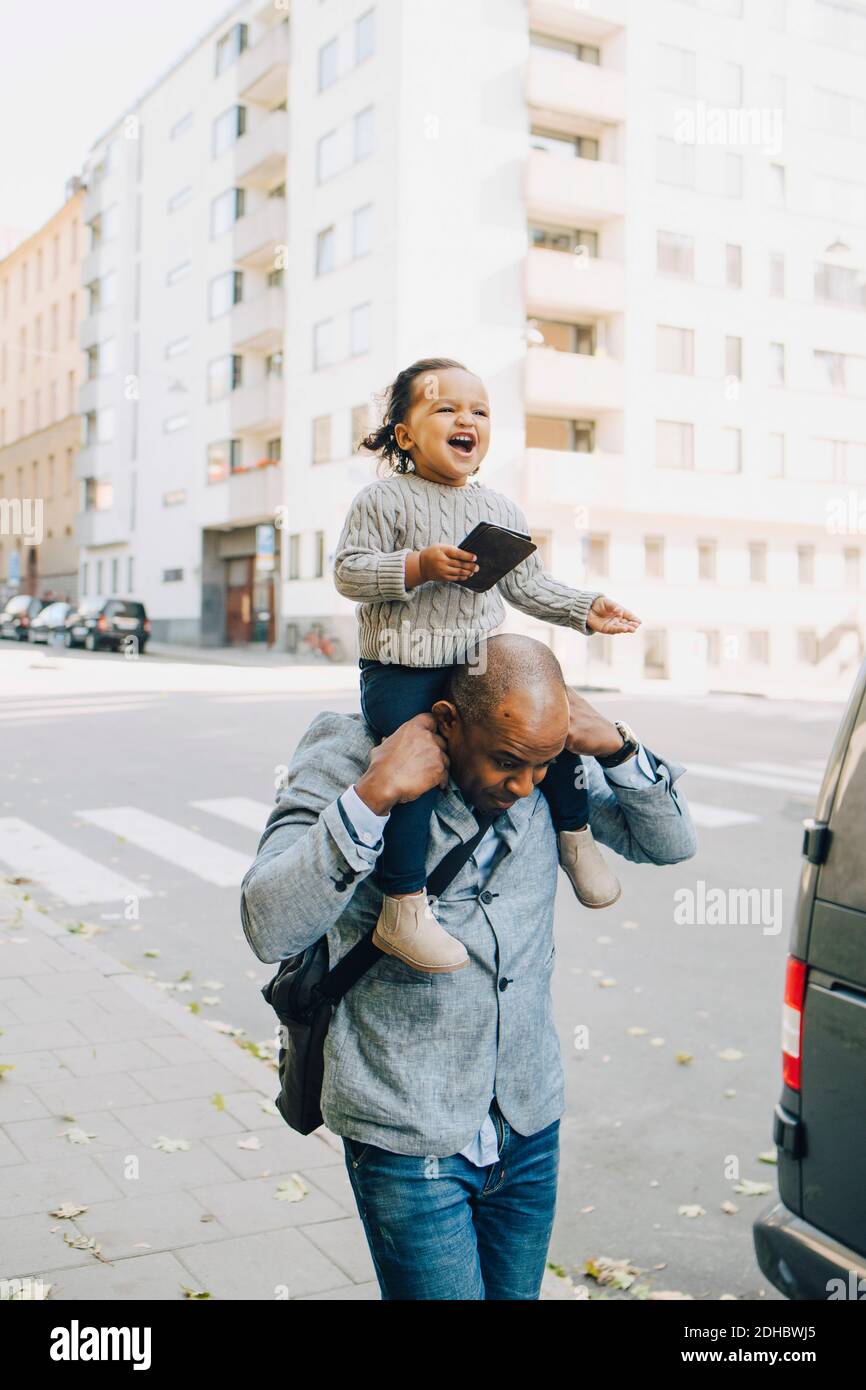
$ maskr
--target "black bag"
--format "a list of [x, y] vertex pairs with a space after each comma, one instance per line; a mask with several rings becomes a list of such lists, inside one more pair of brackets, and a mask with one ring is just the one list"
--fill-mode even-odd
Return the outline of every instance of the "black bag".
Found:
[[[371, 932], [354, 945], [331, 970], [326, 935], [302, 952], [281, 962], [278, 972], [260, 992], [274, 1009], [280, 1022], [280, 1046], [278, 1054], [279, 1093], [275, 1105], [288, 1125], [306, 1136], [323, 1124], [320, 1105], [324, 1065], [323, 1047], [333, 1012], [345, 993], [384, 954], [373, 944]], [[492, 823], [492, 818], [477, 817], [480, 828], [470, 840], [452, 847], [427, 880], [428, 897], [438, 897], [458, 873]]]

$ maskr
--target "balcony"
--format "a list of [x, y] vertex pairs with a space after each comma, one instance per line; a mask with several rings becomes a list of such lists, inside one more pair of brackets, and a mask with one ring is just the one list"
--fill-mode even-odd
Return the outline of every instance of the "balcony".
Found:
[[203, 489], [199, 514], [201, 525], [210, 528], [230, 529], [236, 526], [273, 522], [278, 508], [284, 501], [283, 491], [284, 483], [281, 463], [271, 463], [267, 465], [231, 474], [225, 482], [213, 484]]
[[100, 337], [101, 316], [98, 311], [82, 319], [79, 332], [79, 344], [82, 350], [86, 351], [89, 347], [96, 345]]
[[235, 305], [232, 310], [232, 339], [234, 347], [248, 350], [263, 351], [280, 347], [283, 341], [285, 318], [285, 291], [281, 286], [275, 286], [249, 300]]
[[128, 534], [120, 516], [119, 509], [115, 507], [108, 510], [100, 511], [95, 509], [78, 513], [75, 518], [74, 529], [75, 543], [80, 547], [98, 547], [125, 542], [128, 538]]
[[625, 215], [625, 177], [623, 167], [609, 162], [577, 158], [566, 160], [539, 150], [530, 150], [527, 173], [527, 203], [530, 216], [560, 224], [580, 223], [586, 225], [596, 225], [608, 219]]
[[270, 376], [253, 385], [243, 387], [232, 393], [230, 400], [230, 414], [232, 434], [265, 434], [272, 436], [281, 433], [284, 408], [284, 386], [281, 378]]
[[545, 116], [578, 115], [602, 122], [615, 123], [624, 121], [626, 112], [625, 80], [622, 73], [612, 69], [576, 60], [563, 53], [544, 53], [534, 49], [530, 55], [527, 84], [527, 102], [533, 109], [534, 119], [543, 124]]
[[573, 0], [529, 0], [529, 24], [531, 29], [536, 29], [579, 41], [595, 42], [604, 40], [626, 25], [627, 0], [580, 0], [579, 5]]
[[267, 190], [274, 185], [285, 181], [288, 144], [288, 113], [284, 111], [272, 111], [249, 130], [237, 141], [235, 149], [235, 180], [239, 185]]
[[86, 379], [80, 384], [78, 392], [78, 414], [82, 416], [110, 405], [114, 404], [118, 393], [118, 377], [114, 374], [107, 374]]
[[276, 247], [287, 243], [287, 211], [286, 200], [282, 198], [268, 198], [257, 209], [241, 217], [234, 227], [233, 240], [234, 262], [239, 265], [271, 269], [275, 266]]
[[625, 496], [626, 470], [624, 457], [618, 454], [584, 453], [530, 448], [525, 451], [525, 500], [527, 506], [534, 509], [591, 506], [603, 507], [621, 504]]
[[545, 347], [533, 347], [527, 352], [525, 397], [527, 413], [554, 416], [577, 417], [583, 414], [593, 415], [606, 410], [621, 410], [624, 405], [624, 383], [621, 363], [607, 357], [564, 352]]
[[580, 315], [603, 315], [625, 311], [625, 277], [623, 264], [595, 259], [573, 253], [542, 248], [531, 248], [527, 258], [526, 289], [527, 310], [530, 315], [553, 319], [571, 319]]
[[80, 283], [86, 286], [99, 279], [103, 265], [102, 258], [102, 243], [98, 241], [83, 258], [81, 264]]
[[287, 99], [290, 43], [289, 38], [289, 24], [277, 23], [259, 42], [243, 51], [238, 60], [237, 69], [238, 94], [246, 102], [262, 104], [270, 108]]
[[81, 215], [82, 223], [87, 224], [101, 213], [104, 201], [102, 185], [103, 179], [98, 175], [92, 172], [82, 203]]

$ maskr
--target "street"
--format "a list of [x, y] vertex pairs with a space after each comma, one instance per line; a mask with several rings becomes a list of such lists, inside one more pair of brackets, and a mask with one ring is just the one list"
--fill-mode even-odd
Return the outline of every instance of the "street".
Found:
[[[775, 1168], [758, 1157], [772, 1152], [772, 1112], [780, 1087], [780, 1031], [784, 966], [798, 874], [802, 818], [809, 815], [842, 707], [733, 696], [682, 699], [587, 694], [606, 715], [625, 719], [656, 754], [688, 765], [679, 786], [692, 805], [701, 843], [697, 857], [665, 868], [614, 861], [624, 889], [616, 906], [592, 914], [578, 905], [560, 876], [554, 997], [567, 1081], [558, 1208], [550, 1259], [596, 1294], [583, 1262], [600, 1257], [629, 1261], [651, 1287], [702, 1297], [779, 1298], [756, 1268], [750, 1222], [769, 1197], [736, 1194], [738, 1179], [775, 1183]], [[258, 992], [273, 971], [254, 957], [240, 929], [238, 889], [272, 805], [280, 773], [308, 722], [321, 708], [356, 711], [355, 670], [324, 665], [319, 669], [186, 663], [151, 654], [139, 660], [4, 644], [0, 648], [0, 722], [4, 747], [0, 821], [0, 874], [19, 882], [52, 919], [82, 934], [212, 1023], [243, 1030], [238, 1039], [271, 1047], [274, 1017]], [[711, 925], [702, 907], [713, 890], [764, 889], [761, 921]], [[695, 910], [676, 913], [684, 889], [693, 890]], [[694, 1217], [677, 1213], [681, 1206], [703, 1208]]]

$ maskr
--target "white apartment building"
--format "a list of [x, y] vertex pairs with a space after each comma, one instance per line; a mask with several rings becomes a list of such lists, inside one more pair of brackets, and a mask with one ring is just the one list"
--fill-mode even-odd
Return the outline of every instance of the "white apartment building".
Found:
[[100, 505], [80, 516], [83, 591], [108, 590], [111, 574], [148, 604], [155, 637], [212, 643], [266, 639], [302, 656], [324, 635], [353, 651], [354, 613], [328, 573], [348, 502], [375, 474], [375, 460], [352, 450], [376, 411], [370, 400], [416, 357], [444, 354], [462, 360], [484, 379], [492, 400], [492, 441], [481, 479], [517, 497], [553, 574], [615, 595], [644, 619], [636, 637], [591, 640], [509, 613], [509, 626], [546, 635], [572, 678], [607, 687], [669, 679], [679, 687], [807, 694], [846, 689], [863, 647], [866, 526], [866, 168], [866, 6], [853, 0], [496, 0], [297, 1], [238, 5], [95, 146], [85, 219], [96, 229], [84, 284], [96, 287], [83, 341], [95, 373], [81, 393], [90, 432], [77, 469]]

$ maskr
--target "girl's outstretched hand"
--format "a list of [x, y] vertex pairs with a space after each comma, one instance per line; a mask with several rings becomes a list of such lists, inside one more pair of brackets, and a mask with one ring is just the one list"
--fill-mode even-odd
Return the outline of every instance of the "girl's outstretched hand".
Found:
[[588, 614], [586, 626], [590, 631], [606, 634], [630, 633], [636, 631], [642, 621], [621, 605], [603, 595], [599, 595], [593, 603]]

